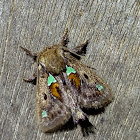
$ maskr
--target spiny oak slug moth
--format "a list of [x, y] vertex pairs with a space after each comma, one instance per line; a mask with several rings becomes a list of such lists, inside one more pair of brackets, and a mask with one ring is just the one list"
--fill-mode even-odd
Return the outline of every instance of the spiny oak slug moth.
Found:
[[52, 47], [47, 47], [42, 51], [38, 53], [33, 53], [25, 48], [21, 47], [29, 56], [33, 57], [37, 64], [37, 67], [32, 77], [28, 79], [24, 79], [25, 82], [29, 82], [36, 83], [37, 88], [36, 99], [36, 113], [37, 123], [40, 129], [44, 132], [51, 132], [57, 129], [66, 123], [70, 119], [71, 115], [75, 124], [77, 124], [80, 120], [84, 121], [87, 118], [85, 113], [82, 110], [82, 108], [93, 108], [97, 109], [103, 107], [108, 104], [113, 100], [113, 96], [110, 88], [108, 84], [103, 80], [90, 68], [83, 64], [80, 60], [83, 54], [85, 54], [88, 41], [87, 41], [79, 46], [75, 47], [72, 51], [67, 48], [68, 38], [68, 30], [66, 30], [63, 37], [61, 42], [59, 44], [51, 46]]

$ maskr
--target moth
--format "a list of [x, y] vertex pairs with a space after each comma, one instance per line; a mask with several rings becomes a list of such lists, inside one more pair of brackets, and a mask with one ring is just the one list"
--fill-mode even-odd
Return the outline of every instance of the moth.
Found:
[[93, 108], [97, 109], [105, 106], [110, 103], [113, 99], [112, 92], [108, 84], [95, 73], [92, 68], [90, 68], [82, 63], [80, 60], [86, 52], [86, 48], [88, 43], [88, 41], [78, 46], [71, 50], [67, 48], [68, 41], [68, 29], [66, 29], [64, 33], [63, 37], [60, 43], [56, 45], [50, 46], [52, 47], [47, 47], [42, 51], [38, 53], [34, 53], [22, 47], [21, 48], [30, 56], [34, 59], [37, 65], [34, 73], [31, 77], [27, 79], [22, 79], [26, 82], [36, 83], [37, 90], [36, 97], [36, 117], [37, 123], [40, 129], [44, 132], [52, 132], [64, 125], [68, 120], [72, 117], [74, 124], [78, 124], [80, 120], [84, 121], [87, 117], [86, 113], [83, 112], [82, 108]]

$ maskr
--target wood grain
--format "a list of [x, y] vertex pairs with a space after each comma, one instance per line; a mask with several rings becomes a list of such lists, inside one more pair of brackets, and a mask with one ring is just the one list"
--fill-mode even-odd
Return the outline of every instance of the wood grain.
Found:
[[[82, 140], [139, 140], [140, 138], [140, 2], [137, 0], [126, 0], [122, 1], [118, 0], [78, 0], [64, 0], [58, 1], [54, 0], [50, 1], [44, 0], [39, 1], [37, 0], [32, 1], [28, 0], [23, 1], [19, 0], [14, 0], [8, 1], [2, 0], [0, 3], [0, 94], [0, 139], [4, 140]], [[66, 27], [69, 29], [69, 35], [70, 41], [68, 47], [72, 48], [88, 39], [89, 43], [86, 56], [82, 61], [89, 66], [96, 68], [96, 72], [109, 83], [112, 88], [115, 98], [113, 102], [105, 109], [105, 112], [97, 115], [90, 115], [89, 119], [96, 128], [95, 134], [90, 134], [87, 138], [83, 137], [81, 130], [79, 126], [71, 131], [67, 130], [50, 134], [43, 134], [38, 128], [35, 122], [35, 87], [22, 81], [22, 77], [28, 77], [31, 73], [33, 65], [32, 59], [25, 55], [25, 53], [18, 46], [22, 46], [35, 52], [42, 50], [45, 46], [50, 46], [59, 42]]]

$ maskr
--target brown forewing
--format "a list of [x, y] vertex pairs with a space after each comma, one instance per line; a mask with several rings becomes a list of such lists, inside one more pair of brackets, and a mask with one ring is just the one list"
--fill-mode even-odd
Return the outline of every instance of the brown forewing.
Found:
[[[69, 109], [65, 106], [63, 104], [59, 99], [53, 97], [50, 92], [48, 87], [47, 82], [48, 74], [45, 72], [44, 71], [40, 64], [38, 68], [37, 81], [37, 87], [36, 104], [36, 113], [37, 123], [42, 131], [46, 132], [50, 132], [53, 131], [59, 127], [60, 127], [68, 121], [70, 117], [70, 113]], [[44, 109], [47, 113], [47, 117], [42, 117], [42, 112]]]
[[[80, 95], [78, 96], [79, 98], [79, 103], [81, 107], [92, 108], [99, 108], [104, 106], [110, 103], [113, 99], [113, 97], [111, 89], [108, 84], [95, 73], [92, 69], [88, 67], [72, 56], [68, 53], [65, 53], [65, 56], [67, 60], [67, 65], [68, 65], [74, 68], [78, 74], [82, 82]], [[101, 85], [103, 88], [100, 92], [96, 86], [98, 84]]]

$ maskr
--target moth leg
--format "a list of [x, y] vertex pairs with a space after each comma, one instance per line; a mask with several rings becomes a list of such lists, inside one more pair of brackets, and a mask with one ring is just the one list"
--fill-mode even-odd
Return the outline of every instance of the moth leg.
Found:
[[32, 75], [28, 78], [23, 78], [24, 81], [30, 83], [34, 84], [35, 85], [36, 85], [37, 73], [37, 68], [35, 68], [33, 74], [34, 75]]
[[88, 40], [87, 39], [84, 43], [74, 48], [72, 51], [80, 55], [85, 54], [86, 54], [86, 49], [88, 44]]
[[92, 125], [89, 121], [87, 117], [86, 116], [85, 120], [80, 120], [79, 124], [80, 124], [83, 135], [83, 136], [87, 136], [91, 133], [95, 133], [96, 129], [95, 126]]
[[63, 46], [67, 47], [68, 41], [69, 43], [68, 32], [68, 28], [66, 28], [64, 32], [64, 36], [63, 34], [62, 40], [60, 44]]
[[34, 60], [36, 60], [37, 54], [38, 53], [34, 53], [27, 49], [21, 46], [19, 47], [25, 51], [27, 55], [31, 56]]
[[37, 77], [32, 76], [27, 79], [25, 78], [22, 79], [26, 82], [31, 83], [35, 85], [36, 83], [36, 79]]

